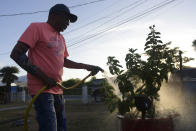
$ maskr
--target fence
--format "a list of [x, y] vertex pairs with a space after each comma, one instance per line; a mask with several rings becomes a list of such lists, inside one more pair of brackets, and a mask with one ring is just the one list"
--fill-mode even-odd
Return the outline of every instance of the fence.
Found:
[[10, 95], [10, 87], [5, 86], [1, 86], [0, 89], [0, 104], [6, 104], [11, 102]]
[[30, 99], [29, 96], [27, 89], [28, 88], [24, 88], [16, 86], [11, 87], [1, 86], [0, 89], [0, 104], [7, 104], [13, 102], [25, 102], [29, 100]]

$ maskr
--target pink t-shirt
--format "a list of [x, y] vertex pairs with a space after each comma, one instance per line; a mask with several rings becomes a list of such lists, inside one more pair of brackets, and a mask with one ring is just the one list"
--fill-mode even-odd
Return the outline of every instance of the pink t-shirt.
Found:
[[[19, 40], [20, 41], [26, 43], [30, 48], [28, 52], [28, 57], [31, 62], [35, 65], [39, 67], [44, 73], [50, 77], [54, 78], [56, 81], [61, 82], [62, 80], [63, 70], [64, 60], [68, 55], [68, 54], [65, 42], [63, 36], [56, 31], [54, 29], [52, 26], [45, 22], [41, 23], [31, 23], [30, 25], [22, 35]], [[28, 73], [27, 75], [29, 92], [31, 95], [35, 95], [38, 91], [39, 89], [43, 87], [43, 84], [41, 80], [35, 77]], [[55, 94], [63, 94], [62, 90], [58, 87], [53, 87], [55, 88], [48, 89], [43, 92], [45, 92]]]

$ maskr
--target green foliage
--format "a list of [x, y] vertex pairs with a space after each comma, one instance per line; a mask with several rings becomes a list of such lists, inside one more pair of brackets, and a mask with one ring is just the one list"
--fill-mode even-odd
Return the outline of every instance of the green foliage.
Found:
[[116, 108], [118, 108], [118, 104], [119, 100], [115, 94], [113, 94], [114, 89], [110, 84], [105, 81], [106, 82], [103, 82], [101, 86], [102, 88], [101, 87], [101, 92], [104, 96], [105, 100], [104, 99], [105, 104], [109, 105], [108, 106], [109, 111], [111, 112], [115, 111]]
[[108, 57], [108, 60], [107, 65], [109, 65], [109, 68], [110, 72], [112, 75], [116, 74], [120, 74], [123, 72], [118, 68], [123, 66], [119, 65], [120, 62], [119, 61], [114, 58], [116, 57]]
[[[70, 87], [74, 85], [80, 81], [80, 79], [78, 78], [74, 79], [70, 79], [66, 81], [63, 81], [61, 84], [65, 87]], [[76, 88], [81, 88], [82, 86], [81, 85]]]
[[[63, 94], [66, 95], [82, 95], [82, 87], [84, 84], [88, 87], [91, 86], [93, 80], [97, 78], [94, 76], [90, 79], [90, 80], [82, 84], [81, 84], [77, 87], [71, 90], [63, 90]], [[65, 87], [70, 87], [76, 84], [81, 81], [79, 78], [75, 78], [77, 79], [70, 79], [62, 82], [61, 84]], [[91, 94], [91, 90], [92, 89], [88, 88], [88, 93]]]
[[90, 77], [92, 78], [88, 81], [84, 83], [88, 86], [86, 87], [92, 86], [92, 81], [96, 79], [96, 77], [94, 76], [92, 77]]
[[3, 67], [0, 71], [1, 75], [0, 73], [0, 77], [2, 77], [2, 83], [6, 83], [6, 84], [9, 88], [11, 85], [12, 82], [13, 84], [14, 80], [17, 80], [18, 78], [15, 74], [15, 73], [19, 73], [19, 71], [17, 67], [13, 66], [5, 66], [7, 67]]
[[[81, 95], [82, 93], [82, 88], [80, 88], [84, 85], [82, 84], [77, 87], [71, 90], [63, 90], [63, 94], [66, 95]], [[65, 87], [70, 87], [74, 85], [80, 81], [80, 79], [78, 78], [74, 79], [70, 79], [66, 81], [63, 81], [61, 84]]]
[[196, 51], [196, 41], [195, 39], [192, 43], [192, 45]]
[[[137, 49], [130, 48], [125, 58], [126, 66], [126, 71], [122, 70], [122, 66], [121, 66], [119, 61], [113, 57], [109, 56], [107, 64], [109, 68], [111, 74], [117, 76], [115, 81], [118, 85], [119, 89], [122, 94], [122, 100], [118, 99], [112, 92], [112, 88], [108, 88], [107, 95], [106, 99], [109, 106], [113, 112], [114, 107], [118, 108], [119, 114], [123, 115], [128, 112], [132, 112], [135, 108], [134, 96], [143, 95], [147, 96], [153, 103], [152, 104], [151, 109], [148, 110], [149, 115], [154, 116], [155, 110], [154, 103], [159, 100], [159, 95], [158, 93], [161, 87], [163, 81], [168, 81], [168, 73], [180, 68], [179, 67], [180, 60], [179, 55], [180, 50], [176, 47], [174, 48], [170, 48], [171, 41], [164, 44], [161, 40], [161, 36], [160, 38], [161, 33], [156, 31], [154, 25], [149, 27], [150, 31], [147, 37], [144, 49], [145, 53], [144, 53], [148, 60], [142, 60], [141, 55], [137, 53]], [[184, 57], [183, 60], [185, 62], [192, 60], [192, 58]]]
[[[88, 86], [90, 86], [92, 80], [95, 79], [96, 79], [96, 77], [92, 77], [91, 80], [82, 84], [81, 84], [75, 88], [70, 90], [63, 90], [63, 94], [66, 95], [82, 95], [82, 87], [84, 84]], [[75, 78], [77, 79], [70, 79], [62, 82], [61, 84], [65, 87], [70, 87], [81, 81], [79, 78]], [[88, 89], [89, 95], [91, 93], [91, 89], [89, 87]]]

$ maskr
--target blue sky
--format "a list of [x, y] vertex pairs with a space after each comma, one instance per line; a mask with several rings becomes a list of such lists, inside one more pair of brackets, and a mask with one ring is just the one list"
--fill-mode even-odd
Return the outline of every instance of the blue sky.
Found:
[[[108, 56], [116, 56], [124, 66], [124, 58], [129, 48], [137, 48], [140, 53], [142, 53], [147, 35], [150, 31], [148, 27], [154, 24], [156, 25], [156, 29], [162, 33], [161, 38], [164, 43], [172, 41], [172, 46], [180, 47], [180, 49], [186, 52], [185, 56], [195, 57], [196, 53], [192, 47], [192, 42], [196, 37], [196, 17], [194, 14], [196, 11], [196, 0], [175, 0], [166, 6], [163, 7], [146, 14], [144, 12], [161, 3], [172, 1], [173, 0], [106, 0], [69, 9], [78, 16], [78, 21], [70, 25], [66, 31], [62, 32], [67, 42], [68, 49], [69, 55], [70, 53], [69, 59], [76, 61], [100, 66], [105, 70], [108, 71], [108, 67], [106, 65]], [[30, 15], [24, 15], [8, 17], [0, 17], [0, 68], [4, 66], [18, 66], [9, 57], [10, 53], [20, 36], [31, 22], [47, 22], [48, 12], [41, 13]], [[48, 11], [50, 7], [57, 3], [63, 3], [70, 7], [90, 2], [97, 0], [22, 0], [15, 1], [11, 0], [2, 0], [0, 4], [0, 15], [39, 11]], [[87, 75], [88, 71], [81, 70], [65, 69], [63, 77], [64, 80], [71, 78], [81, 78]], [[98, 35], [97, 36], [82, 42], [81, 40], [85, 39], [94, 34]], [[21, 68], [19, 76], [27, 74]], [[189, 65], [196, 67], [196, 62], [192, 61]], [[118, 25], [126, 20], [130, 21], [117, 27]], [[108, 32], [99, 33], [107, 29], [111, 29], [107, 31]], [[142, 17], [135, 18], [143, 13]], [[96, 76], [101, 77], [101, 72]], [[97, 20], [97, 22], [93, 22], [93, 21]], [[93, 24], [87, 24], [92, 22]], [[75, 46], [69, 46], [75, 44]], [[116, 28], [111, 28], [116, 26]]]

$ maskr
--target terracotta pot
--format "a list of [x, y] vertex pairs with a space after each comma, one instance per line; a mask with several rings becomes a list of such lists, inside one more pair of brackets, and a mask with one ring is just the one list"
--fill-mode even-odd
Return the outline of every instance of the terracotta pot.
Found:
[[138, 119], [125, 119], [125, 118], [121, 120], [122, 130], [123, 131], [174, 131], [174, 127], [172, 118], [168, 118], [152, 119], [144, 119], [146, 120]]

